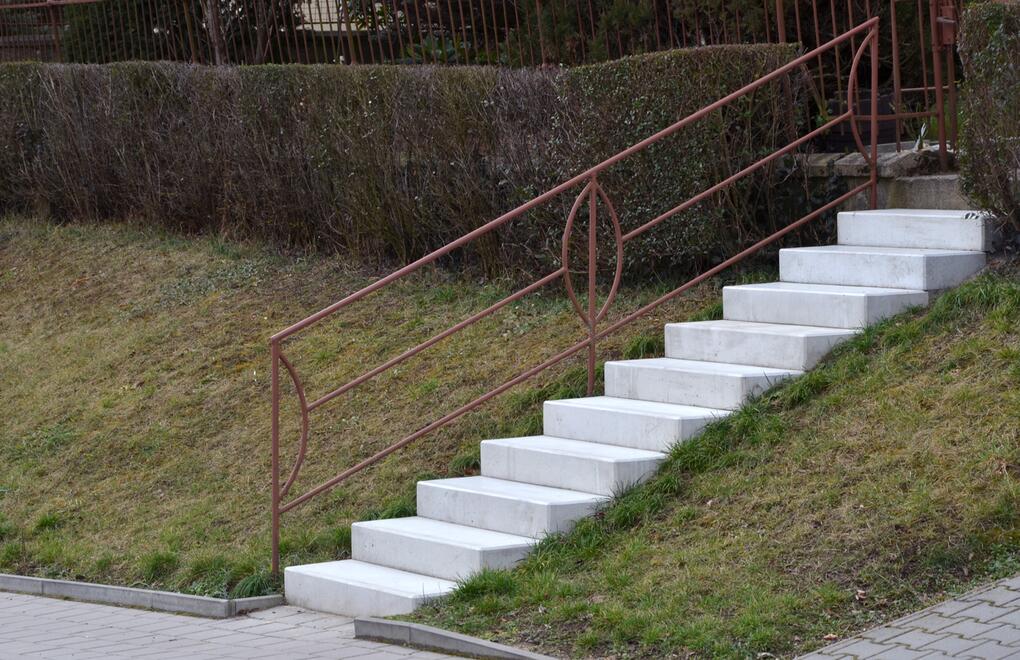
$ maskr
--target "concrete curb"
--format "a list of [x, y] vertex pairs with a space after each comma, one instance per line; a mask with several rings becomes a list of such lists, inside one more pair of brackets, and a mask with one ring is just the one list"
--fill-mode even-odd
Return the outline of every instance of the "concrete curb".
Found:
[[210, 618], [228, 618], [247, 612], [271, 608], [284, 604], [283, 595], [238, 599], [221, 599], [167, 592], [124, 587], [5, 574], [0, 574], [0, 591], [19, 593], [41, 596], [193, 615]]
[[480, 658], [502, 660], [555, 660], [549, 656], [541, 655], [488, 641], [419, 624], [369, 617], [355, 619], [355, 638], [379, 641]]

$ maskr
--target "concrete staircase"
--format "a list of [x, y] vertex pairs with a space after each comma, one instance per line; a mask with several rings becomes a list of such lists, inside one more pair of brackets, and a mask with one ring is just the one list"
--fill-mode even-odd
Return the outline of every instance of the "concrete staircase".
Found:
[[918, 210], [843, 212], [838, 219], [838, 245], [781, 250], [779, 282], [724, 288], [724, 320], [666, 325], [666, 358], [611, 362], [605, 366], [605, 396], [544, 403], [544, 436], [489, 440], [481, 443], [482, 476], [420, 482], [417, 487], [417, 517], [356, 523], [352, 529], [353, 559], [286, 568], [285, 591], [290, 604], [350, 616], [407, 614], [424, 602], [450, 593], [458, 581], [486, 568], [508, 568], [523, 558], [542, 535], [568, 531], [577, 520], [591, 514], [617, 491], [653, 476], [671, 446], [696, 436], [705, 425], [726, 415], [783, 380], [813, 368], [832, 348], [864, 327], [912, 307], [926, 305], [931, 292], [955, 286], [983, 269], [990, 240], [985, 221], [972, 213]]

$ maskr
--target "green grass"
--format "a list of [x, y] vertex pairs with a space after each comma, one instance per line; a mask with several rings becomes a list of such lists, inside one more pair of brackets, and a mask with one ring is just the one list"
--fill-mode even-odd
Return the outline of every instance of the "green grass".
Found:
[[674, 449], [656, 478], [619, 496], [595, 517], [582, 521], [571, 534], [547, 538], [524, 564], [512, 571], [488, 572], [468, 580], [452, 598], [418, 612], [412, 619], [561, 656], [592, 657], [789, 657], [916, 609], [983, 580], [1020, 571], [1020, 453], [1017, 431], [1020, 414], [1020, 280], [1017, 269], [1003, 267], [940, 297], [929, 311], [907, 314], [865, 332], [841, 348], [818, 369], [775, 390], [710, 428], [699, 438]]
[[[269, 557], [269, 335], [371, 282], [378, 274], [359, 270], [346, 259], [274, 253], [259, 246], [200, 237], [187, 238], [124, 226], [59, 226], [22, 218], [0, 218], [0, 521], [0, 571], [169, 589], [209, 595], [252, 594], [277, 587], [266, 573]], [[301, 493], [585, 336], [560, 287], [551, 286], [545, 295], [529, 297], [314, 413], [308, 460], [294, 491]], [[413, 514], [416, 479], [469, 474], [478, 470], [478, 442], [489, 437], [537, 431], [542, 400], [584, 394], [586, 376], [575, 360], [532, 380], [439, 432], [426, 437], [284, 518], [284, 564], [348, 557], [351, 521]], [[312, 396], [322, 394], [507, 295], [512, 290], [506, 282], [479, 283], [432, 270], [370, 297], [286, 347]], [[701, 313], [718, 301], [718, 288], [705, 287], [668, 305], [602, 347], [601, 358], [619, 358], [631, 337], [661, 335], [661, 324]], [[283, 466], [292, 466], [297, 428], [293, 390], [285, 385]], [[608, 322], [652, 299], [659, 289], [624, 287]]]

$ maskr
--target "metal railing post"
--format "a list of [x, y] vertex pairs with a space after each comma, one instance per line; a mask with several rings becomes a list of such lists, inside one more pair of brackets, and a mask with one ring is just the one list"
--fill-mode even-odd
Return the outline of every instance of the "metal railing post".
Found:
[[278, 576], [280, 568], [280, 455], [279, 439], [280, 397], [279, 372], [280, 354], [279, 341], [271, 340], [271, 392], [272, 402], [271, 439], [272, 503], [271, 537], [272, 555], [272, 573]]
[[939, 160], [941, 169], [946, 172], [949, 168], [945, 114], [945, 101], [944, 97], [940, 31], [938, 20], [939, 16], [938, 5], [939, 0], [929, 0], [929, 8], [934, 81], [936, 109], [935, 115], [938, 122], [939, 150]]
[[871, 67], [871, 118], [870, 122], [871, 138], [871, 174], [870, 197], [870, 206], [872, 210], [878, 209], [878, 142], [879, 138], [878, 103], [879, 69], [879, 51], [880, 29], [877, 25], [873, 28], [870, 47]]

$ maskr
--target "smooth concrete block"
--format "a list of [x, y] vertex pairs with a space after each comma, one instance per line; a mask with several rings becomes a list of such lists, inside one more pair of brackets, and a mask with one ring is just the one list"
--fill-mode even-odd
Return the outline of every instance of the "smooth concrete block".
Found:
[[862, 328], [915, 307], [927, 305], [929, 298], [928, 292], [915, 290], [776, 282], [772, 283], [725, 287], [723, 291], [724, 305], [724, 317], [729, 320], [817, 326], [852, 329]]
[[843, 212], [838, 215], [838, 241], [840, 245], [939, 249], [971, 251], [990, 251], [993, 243], [990, 223], [986, 215], [970, 211], [907, 209], [891, 209], [889, 210]]
[[291, 605], [317, 611], [347, 616], [391, 616], [409, 613], [426, 602], [444, 596], [456, 588], [455, 582], [408, 572], [355, 560], [346, 560], [289, 567], [284, 572], [286, 601]]
[[801, 371], [722, 363], [658, 358], [654, 359], [611, 362], [605, 364], [606, 395], [616, 397], [734, 410], [738, 408], [747, 400], [762, 393], [789, 377], [800, 375]]
[[853, 330], [839, 328], [748, 322], [744, 321], [720, 320], [688, 323], [670, 324], [666, 325], [666, 356], [670, 358], [741, 364], [797, 370], [807, 370], [812, 368], [837, 345], [856, 334]]
[[456, 581], [470, 576], [484, 569], [509, 569], [527, 555], [535, 543], [536, 539], [419, 517], [402, 518], [361, 522], [352, 525], [352, 558], [402, 570]]
[[417, 508], [419, 516], [523, 536], [538, 538], [548, 534], [568, 531], [576, 521], [593, 513], [608, 498], [600, 495], [478, 476], [419, 482], [417, 486]]
[[978, 272], [985, 266], [986, 256], [983, 252], [837, 245], [831, 246], [784, 249], [780, 251], [780, 280], [787, 282], [881, 287], [933, 291], [949, 288], [958, 285]]
[[488, 440], [481, 443], [481, 470], [483, 476], [611, 496], [645, 480], [655, 472], [666, 456], [659, 452], [546, 436]]
[[548, 401], [544, 403], [544, 433], [550, 436], [664, 452], [676, 444], [696, 436], [708, 424], [732, 413], [726, 410], [608, 397], [585, 398]]

